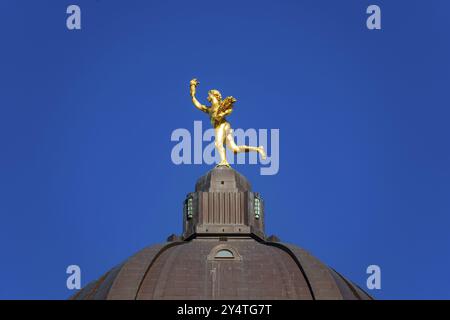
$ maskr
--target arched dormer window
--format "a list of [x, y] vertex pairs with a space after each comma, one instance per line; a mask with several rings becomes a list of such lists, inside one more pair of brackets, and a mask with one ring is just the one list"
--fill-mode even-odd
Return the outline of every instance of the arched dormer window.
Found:
[[215, 261], [224, 260], [242, 260], [242, 258], [235, 248], [230, 245], [226, 244], [222, 244], [213, 248], [208, 256], [207, 260], [217, 260]]
[[233, 259], [234, 257], [233, 253], [230, 250], [226, 249], [222, 249], [218, 251], [217, 251], [214, 258], [217, 259]]

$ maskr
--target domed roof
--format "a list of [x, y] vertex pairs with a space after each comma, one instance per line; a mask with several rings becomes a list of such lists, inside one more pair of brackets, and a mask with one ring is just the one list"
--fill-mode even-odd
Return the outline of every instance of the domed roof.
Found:
[[222, 191], [238, 192], [251, 191], [251, 186], [247, 178], [242, 175], [237, 171], [225, 166], [219, 166], [211, 170], [203, 176], [198, 179], [195, 188], [196, 192], [200, 191], [207, 192], [224, 192]]
[[216, 167], [198, 180], [194, 192], [189, 193], [183, 203], [183, 234], [179, 237], [174, 235], [168, 238], [168, 243], [147, 247], [136, 254], [78, 292], [72, 299], [137, 299], [141, 300], [154, 299], [372, 299], [364, 291], [299, 247], [279, 242], [276, 236], [266, 237], [264, 221], [265, 216], [264, 201], [259, 193], [251, 191], [250, 184], [245, 177], [229, 167]]
[[297, 246], [274, 242], [259, 242], [251, 238], [222, 240], [218, 239], [196, 239], [189, 241], [176, 241], [147, 247], [84, 288], [75, 295], [72, 299], [135, 299], [139, 300], [160, 299], [338, 299], [372, 299], [364, 291], [305, 251]]

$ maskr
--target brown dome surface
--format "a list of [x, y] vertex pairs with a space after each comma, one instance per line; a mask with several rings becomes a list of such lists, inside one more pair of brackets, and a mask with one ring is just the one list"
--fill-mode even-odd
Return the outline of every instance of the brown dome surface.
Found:
[[[295, 246], [272, 242], [261, 243], [251, 238], [222, 241], [215, 239], [195, 239], [187, 242], [181, 241], [147, 247], [77, 293], [72, 299], [136, 299], [140, 300], [159, 299], [332, 299], [372, 299], [366, 293], [336, 272], [319, 261], [304, 250]], [[232, 253], [224, 257], [216, 257], [221, 250]]]
[[301, 248], [296, 246], [279, 242], [276, 237], [266, 237], [264, 231], [264, 205], [260, 195], [252, 191], [246, 178], [230, 168], [220, 167], [212, 170], [198, 180], [195, 192], [189, 194], [184, 202], [183, 219], [183, 233], [181, 237], [170, 236], [167, 243], [147, 247], [84, 288], [74, 295], [71, 299], [135, 299], [140, 300], [163, 299], [303, 299], [309, 300], [320, 299], [372, 299], [368, 294]]

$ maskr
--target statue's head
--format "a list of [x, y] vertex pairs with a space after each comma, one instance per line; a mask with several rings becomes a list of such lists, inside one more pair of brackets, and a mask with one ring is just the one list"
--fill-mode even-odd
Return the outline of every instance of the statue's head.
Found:
[[221, 93], [217, 90], [213, 89], [208, 92], [208, 96], [207, 100], [212, 103], [220, 103], [222, 99]]

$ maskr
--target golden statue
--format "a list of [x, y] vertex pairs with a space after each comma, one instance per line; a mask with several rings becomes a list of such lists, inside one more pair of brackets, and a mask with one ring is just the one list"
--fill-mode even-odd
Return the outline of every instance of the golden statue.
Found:
[[224, 166], [231, 167], [226, 159], [226, 153], [224, 145], [226, 141], [226, 146], [234, 152], [234, 153], [254, 151], [258, 152], [263, 160], [267, 157], [263, 146], [255, 147], [243, 145], [238, 146], [234, 141], [233, 132], [229, 123], [227, 122], [225, 117], [231, 114], [233, 110], [233, 104], [237, 101], [234, 97], [230, 96], [222, 100], [221, 93], [217, 90], [209, 90], [207, 99], [211, 104], [210, 108], [200, 103], [195, 96], [197, 87], [199, 83], [196, 78], [190, 81], [190, 92], [194, 106], [198, 109], [208, 114], [209, 114], [211, 123], [215, 130], [215, 146], [220, 156], [221, 162], [216, 166]]

